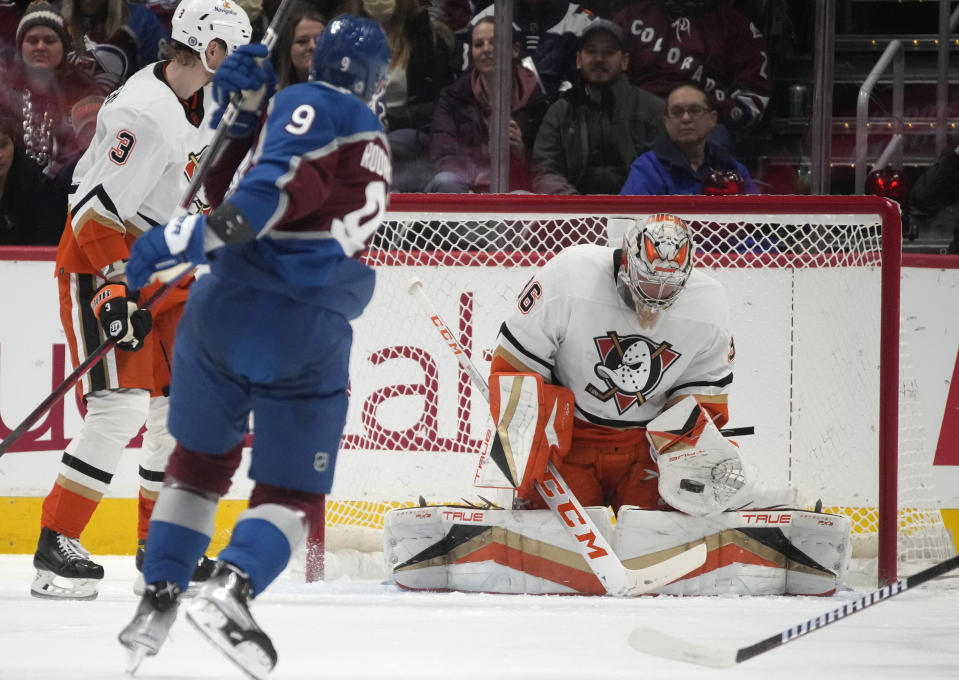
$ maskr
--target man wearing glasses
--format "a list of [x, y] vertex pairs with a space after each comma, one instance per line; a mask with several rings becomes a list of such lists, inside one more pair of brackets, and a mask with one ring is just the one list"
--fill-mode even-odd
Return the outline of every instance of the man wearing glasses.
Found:
[[707, 94], [696, 84], [691, 83], [674, 88], [668, 96], [665, 114], [665, 134], [657, 138], [651, 150], [640, 156], [632, 163], [628, 176], [620, 192], [621, 195], [654, 195], [716, 193], [738, 193], [755, 194], [759, 193], [745, 166], [730, 155], [726, 150], [707, 139], [710, 132], [717, 124], [717, 112], [710, 106]]

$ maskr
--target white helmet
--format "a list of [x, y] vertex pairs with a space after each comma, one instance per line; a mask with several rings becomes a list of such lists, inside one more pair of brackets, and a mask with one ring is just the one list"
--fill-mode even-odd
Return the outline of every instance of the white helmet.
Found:
[[648, 216], [643, 222], [636, 222], [624, 233], [622, 261], [618, 276], [618, 285], [630, 293], [638, 311], [643, 306], [656, 310], [668, 308], [682, 291], [692, 271], [694, 249], [689, 228], [684, 221], [675, 215], [661, 213]]
[[205, 50], [208, 43], [214, 39], [220, 39], [226, 44], [227, 54], [231, 54], [236, 48], [249, 42], [252, 34], [251, 24], [245, 11], [233, 0], [181, 0], [171, 21], [171, 38], [198, 52], [205, 68], [212, 73], [206, 61]]

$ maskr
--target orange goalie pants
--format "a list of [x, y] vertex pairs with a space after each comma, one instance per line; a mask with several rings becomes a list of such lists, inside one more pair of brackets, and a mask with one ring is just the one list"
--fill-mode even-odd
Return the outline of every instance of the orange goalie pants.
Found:
[[[182, 313], [187, 295], [187, 289], [177, 287], [153, 310], [153, 328], [143, 341], [143, 347], [136, 353], [113, 348], [83, 377], [78, 386], [81, 396], [100, 390], [124, 388], [137, 388], [149, 390], [152, 396], [161, 396], [168, 391], [176, 325]], [[58, 276], [60, 315], [74, 368], [105, 341], [102, 329], [89, 304], [94, 292], [104, 282], [99, 276], [62, 272]], [[140, 294], [141, 305], [157, 288], [156, 284], [142, 290]]]
[[[650, 455], [644, 428], [617, 430], [595, 426], [577, 418], [574, 422], [571, 448], [562, 460], [554, 463], [571, 491], [584, 506], [611, 506], [615, 512], [623, 505], [632, 505], [652, 509], [660, 509], [668, 507], [658, 494], [658, 467]], [[549, 506], [538, 495], [526, 499], [529, 509], [541, 509]]]

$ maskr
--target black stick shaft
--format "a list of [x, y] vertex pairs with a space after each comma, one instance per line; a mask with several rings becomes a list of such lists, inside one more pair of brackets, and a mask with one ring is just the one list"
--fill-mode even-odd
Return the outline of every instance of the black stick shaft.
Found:
[[846, 604], [781, 632], [757, 643], [738, 649], [736, 656], [736, 663], [742, 662], [813, 632], [893, 597], [959, 567], [959, 556], [955, 556], [909, 577], [880, 588]]
[[[0, 444], [0, 456], [4, 455], [14, 443], [75, 385], [90, 370], [115, 346], [115, 340], [111, 338], [104, 341], [71, 373], [65, 378], [63, 382], [28, 415]], [[143, 307], [151, 310], [183, 279], [193, 271], [187, 270], [177, 277], [159, 288], [145, 303]]]

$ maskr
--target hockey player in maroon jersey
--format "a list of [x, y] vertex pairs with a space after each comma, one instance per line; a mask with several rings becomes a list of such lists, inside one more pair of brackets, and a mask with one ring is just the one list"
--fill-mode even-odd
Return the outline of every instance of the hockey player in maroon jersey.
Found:
[[[325, 494], [331, 490], [339, 443], [346, 420], [351, 321], [363, 311], [374, 291], [375, 271], [357, 259], [382, 220], [391, 181], [391, 165], [386, 135], [372, 108], [384, 85], [391, 57], [386, 38], [378, 24], [365, 18], [341, 14], [317, 38], [311, 80], [284, 88], [271, 99], [248, 166], [224, 201], [208, 215], [185, 216], [144, 235], [133, 246], [127, 272], [131, 285], [140, 285], [174, 266], [209, 263], [210, 271], [192, 287], [175, 346], [169, 429], [177, 441], [151, 523], [144, 567], [147, 588], [133, 619], [118, 637], [131, 654], [131, 669], [159, 650], [176, 615], [180, 594], [189, 582], [191, 564], [203, 554], [211, 538], [219, 499], [227, 490], [238, 465], [250, 412], [256, 415], [249, 476], [255, 481], [248, 508], [239, 516], [212, 576], [187, 610], [187, 618], [228, 657], [252, 677], [263, 678], [277, 662], [276, 650], [250, 614], [248, 603], [272, 583], [307, 536], [311, 523], [322, 521]], [[217, 74], [213, 85], [222, 103], [235, 93], [248, 93], [232, 135], [250, 132], [270, 75], [264, 46], [253, 45], [240, 49]]]

